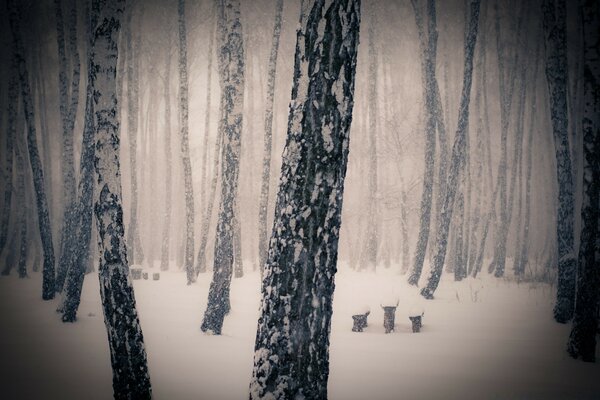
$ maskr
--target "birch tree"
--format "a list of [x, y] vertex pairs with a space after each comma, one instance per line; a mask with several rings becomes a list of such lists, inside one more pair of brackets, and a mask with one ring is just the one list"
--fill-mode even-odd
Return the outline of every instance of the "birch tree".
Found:
[[32, 172], [35, 192], [38, 223], [44, 256], [42, 287], [42, 299], [47, 300], [54, 299], [55, 287], [55, 261], [49, 213], [45, 192], [44, 175], [38, 150], [33, 104], [33, 99], [29, 82], [29, 76], [25, 58], [25, 52], [21, 32], [18, 0], [7, 0], [11, 33], [13, 38], [12, 45], [13, 54], [17, 61], [22, 103], [27, 127], [27, 145], [29, 153], [29, 159]]
[[431, 300], [439, 283], [445, 260], [450, 223], [452, 219], [454, 201], [459, 184], [459, 178], [464, 166], [466, 139], [468, 124], [470, 96], [472, 79], [474, 52], [477, 36], [479, 18], [480, 0], [472, 0], [469, 5], [470, 9], [467, 34], [465, 42], [465, 53], [463, 85], [458, 116], [458, 125], [453, 146], [447, 185], [441, 216], [438, 224], [434, 262], [427, 284], [421, 291], [421, 296]]
[[136, 309], [133, 288], [130, 280], [124, 231], [119, 158], [120, 134], [120, 122], [117, 117], [116, 76], [118, 52], [118, 39], [125, 0], [93, 0], [93, 10], [98, 16], [97, 23], [94, 28], [94, 51], [92, 65], [92, 82], [94, 89], [94, 112], [95, 146], [96, 152], [94, 162], [96, 177], [97, 191], [94, 195], [95, 202], [94, 211], [97, 223], [100, 254], [99, 276], [101, 297], [108, 338], [113, 374], [113, 390], [115, 399], [151, 399], [150, 379], [142, 332]]
[[221, 195], [215, 241], [213, 277], [209, 290], [207, 306], [201, 328], [203, 332], [209, 332], [217, 335], [221, 333], [224, 318], [230, 308], [229, 290], [233, 270], [236, 209], [239, 169], [239, 161], [241, 150], [241, 141], [244, 88], [244, 52], [239, 0], [221, 0], [218, 4], [219, 72], [219, 79], [221, 90], [221, 117], [219, 127], [222, 143], [221, 176], [222, 176]]
[[557, 298], [554, 310], [554, 319], [560, 323], [566, 323], [572, 318], [574, 308], [576, 284], [576, 272], [577, 262], [574, 249], [574, 207], [573, 180], [570, 156], [568, 130], [567, 95], [567, 84], [568, 78], [567, 67], [566, 16], [566, 0], [542, 0], [542, 12], [545, 44], [546, 50], [545, 66], [550, 102], [550, 108], [556, 157], [558, 192], [557, 227], [558, 261], [558, 273]]
[[600, 232], [599, 227], [600, 215], [600, 49], [598, 34], [600, 27], [600, 10], [597, 1], [587, 0], [583, 2], [584, 58], [584, 86], [583, 90], [584, 104], [582, 124], [584, 145], [583, 154], [583, 172], [582, 229], [579, 252], [577, 284], [577, 292], [572, 326], [567, 349], [572, 358], [580, 358], [584, 361], [594, 362], [596, 353], [596, 338], [599, 319], [598, 315], [600, 304], [600, 259], [599, 250]]
[[262, 300], [255, 345], [254, 366], [250, 387], [250, 398], [292, 399], [296, 398], [327, 399], [327, 383], [329, 371], [329, 337], [345, 174], [348, 160], [349, 134], [352, 114], [360, 18], [360, 0], [313, 0], [303, 2], [295, 54], [294, 78], [280, 182], [275, 211], [275, 217], [262, 286]]

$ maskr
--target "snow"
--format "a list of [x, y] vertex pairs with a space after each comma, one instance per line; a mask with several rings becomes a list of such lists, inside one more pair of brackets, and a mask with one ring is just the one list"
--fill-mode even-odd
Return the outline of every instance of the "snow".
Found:
[[[419, 398], [425, 399], [518, 398], [600, 398], [600, 365], [572, 360], [565, 351], [570, 326], [553, 323], [552, 308], [555, 290], [546, 285], [508, 282], [491, 277], [454, 283], [449, 276], [444, 276], [433, 301], [420, 300], [416, 289], [406, 284], [406, 278], [379, 267], [377, 274], [351, 272], [342, 264], [337, 275], [331, 334], [329, 396], [331, 400]], [[155, 399], [248, 399], [260, 297], [260, 273], [249, 272], [242, 278], [232, 280], [231, 294], [232, 310], [226, 318], [221, 336], [204, 335], [200, 330], [211, 274], [201, 274], [197, 283], [187, 286], [184, 272], [162, 272], [160, 281], [138, 280], [133, 282], [146, 348]], [[86, 275], [78, 322], [64, 325], [55, 310], [59, 300], [43, 302], [40, 297], [41, 275], [30, 272], [31, 279], [20, 280], [16, 276], [0, 277], [0, 390], [4, 399], [45, 398], [78, 399], [108, 399], [112, 397], [110, 361], [96, 274]], [[395, 333], [384, 335], [383, 311], [379, 306], [382, 297], [391, 293], [399, 297]], [[351, 332], [352, 317], [358, 307], [370, 308], [369, 325], [362, 333]], [[425, 307], [427, 315], [421, 333], [412, 333], [408, 316], [417, 305]], [[473, 299], [473, 290], [478, 290], [477, 300]]]

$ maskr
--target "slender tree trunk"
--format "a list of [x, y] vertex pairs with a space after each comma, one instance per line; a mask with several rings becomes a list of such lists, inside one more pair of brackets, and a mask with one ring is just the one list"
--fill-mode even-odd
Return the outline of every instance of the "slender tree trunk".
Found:
[[74, 129], [79, 99], [80, 67], [80, 60], [77, 43], [77, 1], [71, 1], [68, 22], [68, 44], [72, 67], [69, 79], [67, 77], [68, 62], [65, 47], [64, 27], [61, 0], [55, 0], [55, 5], [57, 25], [57, 36], [59, 59], [59, 71], [60, 107], [63, 130], [62, 166], [63, 170], [63, 202], [64, 206], [63, 223], [61, 231], [61, 248], [55, 285], [56, 292], [62, 291], [72, 255], [78, 243], [74, 239], [77, 222], [76, 207], [76, 184], [74, 162]]
[[195, 277], [193, 265], [194, 251], [194, 209], [192, 173], [189, 149], [188, 102], [188, 83], [187, 60], [187, 46], [185, 16], [185, 0], [178, 0], [179, 53], [179, 118], [182, 160], [184, 176], [185, 198], [186, 212], [185, 210], [186, 226], [184, 267], [186, 271], [187, 281], [188, 285], [195, 281]]
[[136, 309], [133, 288], [130, 280], [124, 232], [119, 159], [119, 144], [120, 128], [116, 110], [117, 106], [115, 72], [117, 67], [118, 47], [117, 41], [125, 0], [94, 0], [94, 12], [98, 12], [98, 22], [94, 28], [94, 54], [92, 63], [94, 94], [95, 130], [95, 145], [96, 153], [94, 161], [98, 191], [95, 195], [95, 212], [98, 230], [100, 252], [101, 256], [99, 269], [100, 291], [108, 337], [113, 373], [113, 387], [115, 399], [151, 399], [150, 377], [148, 371], [143, 336]]
[[577, 261], [574, 248], [574, 207], [573, 184], [569, 146], [567, 102], [566, 92], [568, 78], [566, 30], [566, 0], [542, 0], [542, 9], [546, 48], [546, 75], [550, 97], [550, 107], [556, 157], [558, 193], [557, 228], [558, 260], [558, 274], [557, 299], [554, 309], [554, 319], [560, 323], [565, 323], [572, 319], [575, 299]]
[[221, 0], [218, 7], [219, 35], [219, 78], [221, 89], [221, 107], [220, 134], [223, 140], [222, 147], [221, 172], [222, 179], [220, 204], [215, 243], [213, 278], [209, 289], [208, 302], [201, 328], [203, 332], [210, 332], [217, 335], [221, 333], [223, 321], [230, 308], [229, 292], [234, 260], [234, 241], [237, 213], [235, 205], [237, 199], [243, 111], [244, 87], [244, 53], [239, 0]]
[[161, 246], [161, 264], [160, 268], [163, 272], [169, 269], [170, 251], [170, 233], [172, 210], [172, 161], [171, 138], [171, 101], [170, 96], [171, 66], [171, 59], [168, 53], [166, 61], [166, 69], [164, 83], [165, 120], [164, 125], [164, 137], [165, 171], [165, 207], [163, 223], [163, 228]]
[[17, 134], [17, 126], [16, 121], [18, 117], [18, 98], [19, 80], [17, 60], [13, 55], [10, 72], [8, 91], [8, 105], [7, 114], [8, 112], [7, 122], [6, 145], [5, 149], [6, 155], [6, 165], [3, 209], [2, 216], [0, 223], [0, 256], [5, 248], [8, 235], [12, 201], [13, 189], [13, 167], [14, 141]]
[[435, 167], [436, 124], [435, 91], [436, 82], [435, 73], [435, 65], [437, 42], [437, 30], [435, 22], [435, 4], [434, 0], [428, 0], [429, 28], [427, 46], [425, 41], [422, 17], [416, 0], [412, 0], [413, 7], [420, 38], [421, 60], [421, 69], [423, 77], [423, 97], [425, 101], [426, 119], [425, 133], [426, 137], [425, 148], [425, 169], [423, 183], [423, 190], [421, 202], [421, 210], [419, 234], [415, 252], [415, 258], [412, 271], [408, 281], [411, 285], [418, 285], [426, 253], [429, 237]]
[[267, 256], [268, 239], [267, 234], [267, 223], [268, 204], [270, 188], [270, 174], [272, 143], [273, 112], [275, 93], [275, 86], [277, 66], [277, 60], [281, 30], [281, 26], [283, 5], [283, 0], [277, 0], [276, 7], [272, 39], [272, 45], [270, 53], [268, 69], [267, 94], [265, 113], [265, 130], [263, 156], [262, 171], [262, 176], [259, 209], [259, 238], [258, 243], [260, 272], [262, 277]]
[[25, 151], [26, 146], [23, 128], [19, 129], [17, 139], [17, 145], [14, 147], [15, 151], [17, 170], [17, 200], [19, 204], [17, 224], [19, 231], [19, 248], [18, 273], [19, 278], [23, 278], [27, 277], [27, 259], [29, 246], [28, 229], [27, 231], [28, 221], [28, 215], [30, 215], [28, 188], [25, 183], [26, 180]]
[[301, 22], [297, 34], [293, 87], [287, 134], [273, 229], [262, 287], [262, 302], [255, 345], [254, 366], [250, 387], [250, 399], [296, 399], [326, 399], [329, 368], [329, 337], [345, 174], [348, 160], [349, 134], [352, 115], [360, 17], [360, 0], [336, 0], [327, 3], [313, 0], [303, 2]]
[[594, 362], [596, 353], [596, 337], [598, 330], [600, 299], [600, 257], [598, 253], [600, 210], [600, 49], [598, 41], [598, 32], [600, 28], [600, 12], [597, 1], [587, 0], [583, 2], [584, 56], [584, 104], [582, 124], [584, 145], [583, 172], [582, 229], [579, 253], [576, 300], [572, 327], [567, 348], [570, 355], [574, 358], [580, 358], [584, 361]]
[[421, 290], [422, 296], [431, 300], [439, 282], [443, 268], [446, 253], [447, 241], [459, 176], [463, 167], [465, 155], [466, 138], [468, 125], [470, 95], [471, 89], [474, 52], [477, 36], [479, 18], [480, 0], [473, 0], [470, 4], [470, 17], [468, 23], [468, 33], [465, 44], [465, 58], [463, 87], [458, 117], [458, 125], [453, 146], [446, 193], [442, 207], [442, 216], [437, 230], [436, 249], [433, 267], [426, 287]]
[[42, 291], [42, 299], [47, 300], [54, 298], [55, 280], [55, 262], [51, 228], [47, 202], [45, 194], [44, 176], [37, 146], [37, 138], [33, 106], [28, 72], [25, 59], [25, 53], [20, 31], [19, 2], [15, 0], [8, 0], [8, 5], [10, 26], [13, 38], [13, 53], [17, 60], [21, 90], [21, 95], [27, 128], [27, 139], [30, 162], [36, 195], [36, 202], [38, 217], [38, 221], [44, 256]]
[[376, 271], [378, 258], [378, 248], [380, 243], [379, 234], [380, 226], [379, 222], [378, 197], [378, 177], [377, 154], [377, 141], [378, 125], [377, 82], [378, 77], [377, 70], [377, 53], [375, 47], [375, 35], [374, 24], [375, 14], [372, 10], [368, 32], [369, 77], [368, 82], [368, 115], [369, 125], [367, 134], [368, 138], [369, 165], [368, 170], [368, 190], [369, 196], [367, 208], [367, 223], [363, 253], [365, 254], [364, 261], [365, 265], [358, 268]]
[[76, 211], [76, 229], [74, 233], [77, 245], [74, 249], [72, 258], [67, 272], [61, 307], [63, 313], [62, 322], [74, 322], [80, 302], [82, 288], [90, 254], [90, 247], [92, 232], [94, 173], [94, 158], [95, 154], [94, 139], [93, 78], [92, 64], [93, 48], [93, 29], [96, 24], [96, 15], [92, 13], [88, 6], [86, 12], [88, 21], [87, 32], [88, 38], [87, 63], [88, 79], [86, 95], [86, 104], [81, 156], [80, 157], [80, 178], [78, 188], [78, 198]]
[[128, 252], [131, 264], [142, 264], [144, 257], [139, 234], [137, 213], [138, 211], [138, 184], [137, 161], [137, 147], [139, 104], [139, 39], [133, 40], [132, 36], [134, 35], [132, 22], [133, 12], [132, 6], [127, 12], [126, 29], [125, 35], [126, 39], [127, 55], [127, 79], [128, 131], [130, 166], [131, 193], [130, 214], [127, 237]]

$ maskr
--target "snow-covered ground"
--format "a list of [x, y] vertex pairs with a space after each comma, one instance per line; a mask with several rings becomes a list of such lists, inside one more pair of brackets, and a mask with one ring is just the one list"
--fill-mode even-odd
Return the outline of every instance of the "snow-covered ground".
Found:
[[[342, 400], [363, 399], [550, 399], [600, 399], [600, 365], [571, 360], [564, 351], [570, 327], [553, 323], [551, 312], [554, 291], [546, 285], [515, 284], [489, 277], [457, 283], [443, 279], [434, 301], [421, 301], [416, 291], [405, 284], [405, 278], [383, 269], [376, 274], [347, 272], [343, 270], [337, 274], [330, 351], [329, 398]], [[245, 399], [252, 367], [254, 339], [260, 294], [258, 273], [251, 273], [232, 282], [232, 311], [225, 321], [222, 336], [207, 336], [199, 330], [206, 303], [210, 274], [202, 275], [196, 285], [186, 286], [183, 272], [161, 273], [161, 281], [134, 281], [135, 293], [147, 350], [155, 399]], [[0, 278], [0, 399], [110, 399], [112, 395], [110, 360], [100, 302], [97, 274], [86, 276], [78, 322], [64, 325], [55, 312], [57, 301], [41, 301], [41, 276], [35, 272], [30, 279], [20, 280], [14, 276]], [[395, 332], [384, 335], [382, 303], [398, 297]], [[369, 325], [363, 333], [351, 333], [353, 312], [370, 307]], [[422, 306], [425, 312], [422, 333], [413, 334], [407, 314]]]

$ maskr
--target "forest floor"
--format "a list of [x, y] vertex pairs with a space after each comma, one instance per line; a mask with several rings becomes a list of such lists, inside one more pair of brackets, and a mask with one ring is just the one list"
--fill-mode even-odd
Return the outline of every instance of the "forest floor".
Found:
[[[343, 266], [337, 275], [330, 352], [329, 398], [342, 400], [365, 399], [564, 399], [600, 399], [600, 365], [572, 360], [565, 351], [570, 326], [553, 323], [551, 311], [554, 289], [547, 285], [511, 282], [490, 277], [454, 283], [449, 275], [441, 283], [433, 301], [421, 301], [417, 291], [405, 284], [405, 277], [383, 269], [375, 273], [348, 272]], [[199, 329], [206, 303], [211, 274], [201, 275], [197, 284], [186, 286], [184, 272], [162, 272], [160, 281], [144, 280], [134, 281], [135, 293], [147, 349], [154, 399], [246, 399], [253, 361], [253, 350], [260, 296], [259, 273], [251, 273], [232, 282], [232, 311], [226, 318], [222, 336], [206, 336]], [[41, 301], [41, 275], [34, 272], [29, 279], [20, 280], [13, 276], [0, 278], [0, 397], [4, 399], [112, 399], [110, 358], [100, 302], [98, 276], [94, 273], [86, 276], [78, 322], [64, 325], [55, 311], [58, 301]], [[385, 334], [380, 302], [398, 296], [395, 333]], [[353, 312], [365, 306], [370, 306], [369, 325], [362, 334], [351, 332]], [[415, 306], [425, 308], [422, 333], [413, 334], [406, 312]]]

